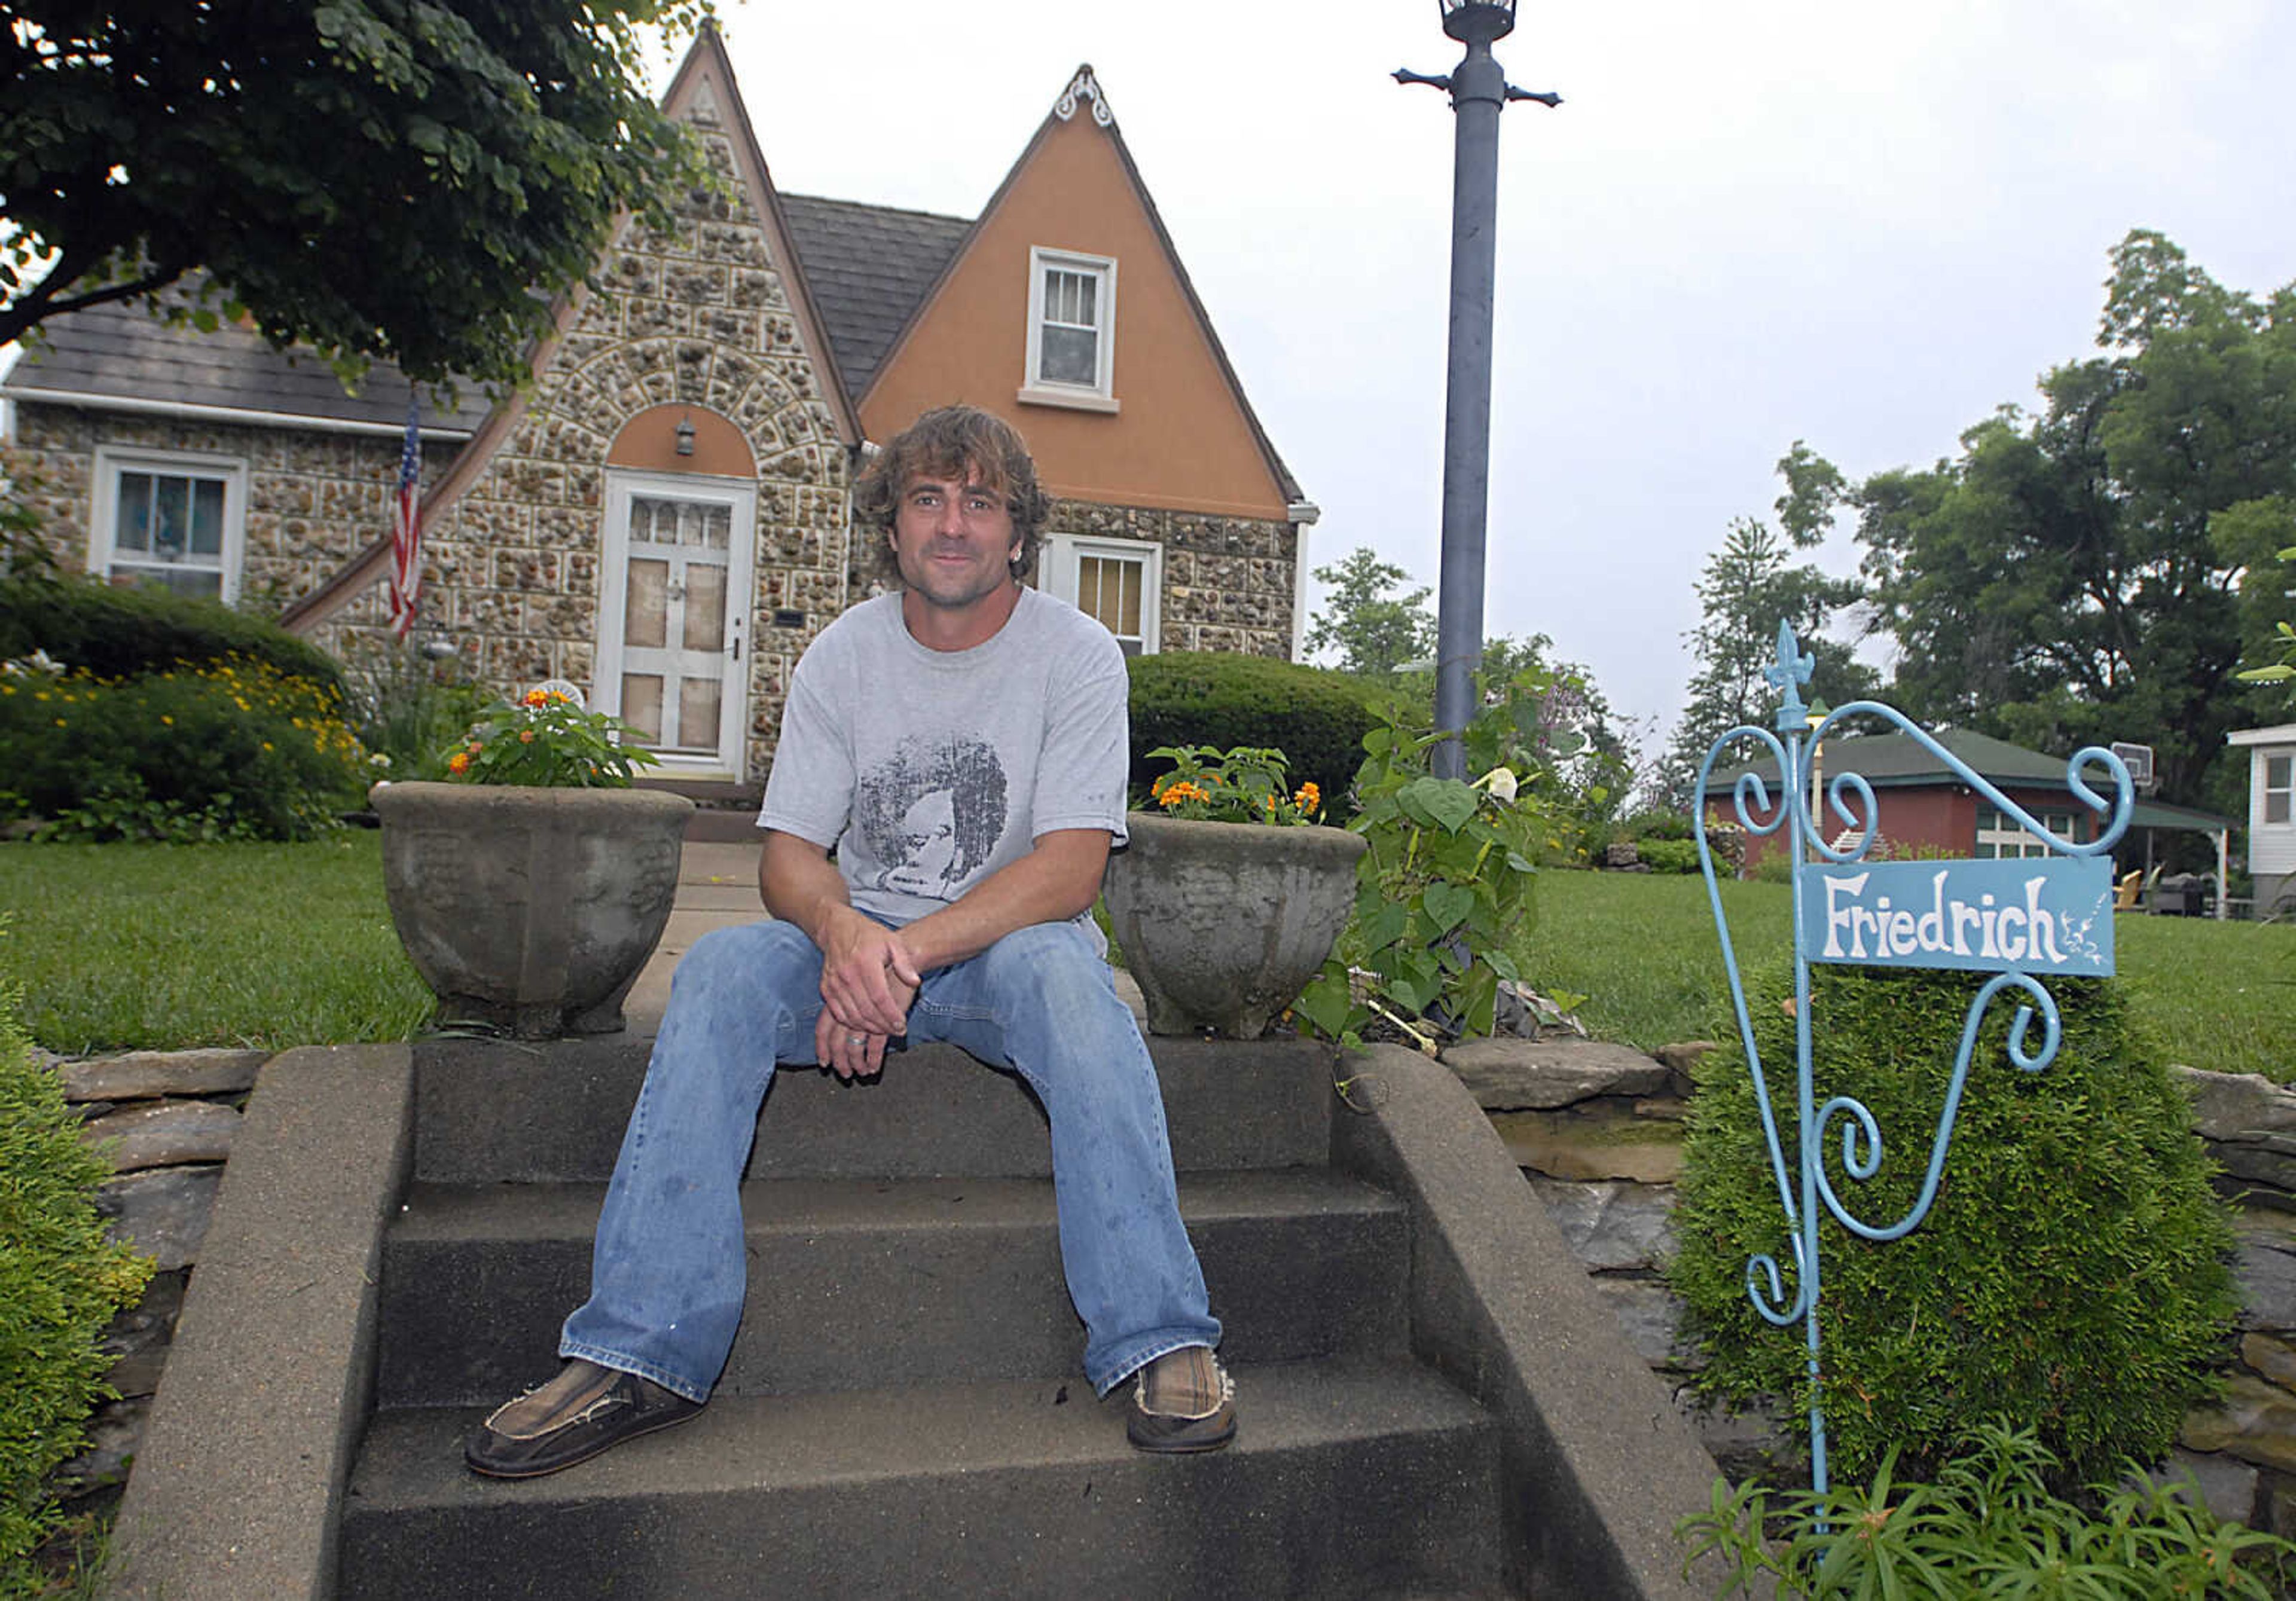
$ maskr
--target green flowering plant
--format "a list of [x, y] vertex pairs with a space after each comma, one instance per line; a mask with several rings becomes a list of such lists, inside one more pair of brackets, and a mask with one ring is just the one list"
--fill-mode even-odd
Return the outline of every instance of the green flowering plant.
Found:
[[500, 702], [484, 711], [447, 756], [445, 766], [449, 780], [473, 784], [548, 787], [628, 787], [637, 767], [658, 765], [654, 754], [631, 743], [641, 732], [618, 718], [582, 708], [572, 696], [557, 689], [529, 690], [517, 703]]
[[1311, 780], [1293, 789], [1286, 784], [1287, 759], [1280, 749], [1239, 746], [1225, 751], [1208, 746], [1162, 746], [1148, 753], [1152, 759], [1171, 760], [1173, 770], [1152, 780], [1149, 797], [1166, 815], [1187, 820], [1307, 825], [1320, 822], [1324, 805], [1318, 786]]
[[[1324, 1035], [1353, 1045], [1376, 1022], [1398, 1030], [1431, 1054], [1446, 1036], [1489, 1035], [1495, 1027], [1502, 986], [1524, 983], [1513, 956], [1534, 915], [1534, 885], [1543, 856], [1565, 850], [1554, 805], [1543, 793], [1558, 746], [1539, 721], [1549, 676], [1527, 669], [1505, 683], [1486, 684], [1478, 711], [1460, 736], [1468, 770], [1482, 775], [1472, 781], [1432, 776], [1430, 755], [1443, 735], [1421, 730], [1419, 709], [1391, 702], [1362, 743], [1366, 755], [1352, 785], [1358, 811], [1349, 828], [1366, 836], [1370, 847], [1358, 862], [1357, 906], [1332, 956], [1293, 1009]], [[1584, 997], [1552, 997], [1566, 1013]]]

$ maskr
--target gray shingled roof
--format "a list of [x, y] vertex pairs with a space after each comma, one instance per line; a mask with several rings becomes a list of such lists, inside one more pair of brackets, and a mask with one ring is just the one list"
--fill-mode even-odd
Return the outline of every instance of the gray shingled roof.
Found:
[[[347, 396], [327, 365], [310, 356], [276, 352], [252, 331], [232, 325], [204, 334], [160, 324], [140, 307], [114, 303], [62, 316], [44, 325], [47, 348], [27, 350], [0, 382], [0, 393], [27, 401], [56, 395], [93, 396], [402, 426], [409, 386], [395, 367], [381, 363], [370, 370], [357, 397]], [[849, 394], [864, 392], [894, 340], [972, 226], [968, 219], [816, 197], [782, 195], [781, 200], [794, 246]], [[426, 404], [424, 427], [468, 434], [487, 414], [485, 398], [473, 385], [463, 384], [455, 410], [440, 413]]]
[[796, 252], [849, 393], [857, 398], [865, 391], [894, 340], [973, 226], [969, 219], [837, 200], [782, 193], [779, 198]]
[[[228, 324], [209, 333], [167, 326], [139, 305], [111, 303], [60, 316], [42, 324], [46, 348], [26, 349], [0, 383], [0, 393], [25, 401], [59, 395], [95, 396], [404, 427], [409, 385], [395, 366], [379, 363], [369, 370], [357, 397], [346, 394], [330, 367], [308, 353], [291, 355], [275, 350], [253, 331]], [[423, 427], [466, 434], [473, 431], [489, 407], [474, 385], [464, 383], [454, 410], [441, 410], [425, 398]]]

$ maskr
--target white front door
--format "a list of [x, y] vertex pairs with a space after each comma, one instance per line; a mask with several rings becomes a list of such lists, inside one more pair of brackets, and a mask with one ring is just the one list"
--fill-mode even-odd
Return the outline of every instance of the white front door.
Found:
[[746, 640], [751, 595], [756, 492], [748, 481], [613, 472], [608, 477], [603, 602], [594, 704], [639, 728], [643, 743], [660, 756], [664, 774], [742, 776], [747, 675]]

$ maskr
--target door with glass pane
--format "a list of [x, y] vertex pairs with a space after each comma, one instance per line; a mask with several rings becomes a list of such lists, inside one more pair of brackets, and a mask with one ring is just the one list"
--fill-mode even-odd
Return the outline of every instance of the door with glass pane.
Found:
[[596, 701], [640, 731], [643, 743], [663, 757], [665, 768], [741, 773], [747, 620], [755, 491], [745, 484], [718, 488], [683, 479], [617, 474], [610, 484], [606, 549], [608, 593], [603, 608]]

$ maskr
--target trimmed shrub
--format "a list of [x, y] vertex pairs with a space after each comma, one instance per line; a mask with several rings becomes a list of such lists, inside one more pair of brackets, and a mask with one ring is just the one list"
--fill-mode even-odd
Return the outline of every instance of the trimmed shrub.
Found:
[[217, 601], [184, 596], [152, 587], [112, 586], [84, 579], [10, 574], [0, 578], [0, 661], [26, 657], [37, 650], [100, 679], [124, 678], [184, 662], [202, 663], [235, 657], [267, 664], [278, 672], [341, 692], [341, 669], [327, 653], [262, 617], [234, 610]]
[[[2185, 1099], [2129, 1024], [2125, 994], [2112, 980], [2050, 979], [2064, 1024], [2059, 1056], [2040, 1073], [2021, 1072], [2005, 1055], [2018, 992], [1999, 995], [1983, 1019], [1933, 1211], [1904, 1239], [1869, 1244], [1822, 1215], [1820, 1322], [1831, 1463], [1844, 1482], [1871, 1475], [1893, 1443], [1909, 1476], [1929, 1478], [1960, 1433], [1988, 1418], [2031, 1427], [2073, 1487], [2114, 1477], [2126, 1459], [2161, 1461], [2189, 1407], [2216, 1390], [2212, 1371], [2235, 1310], [2227, 1225]], [[1763, 1320], [1747, 1299], [1748, 1260], [1759, 1252], [1779, 1260], [1791, 1295], [1793, 1255], [1742, 1052], [1716, 1050], [1697, 1069], [1669, 1277], [1710, 1363], [1695, 1382], [1707, 1399], [1734, 1402], [1776, 1395], [1791, 1417], [1808, 1407], [1802, 1333]], [[1895, 1223], [1917, 1197], [1965, 1016], [1984, 974], [1816, 966], [1811, 973], [1816, 1104], [1849, 1093], [1871, 1108], [1884, 1139], [1882, 1170], [1862, 1184], [1841, 1171], [1839, 1118], [1824, 1137], [1828, 1177], [1845, 1203], [1869, 1226]], [[1790, 966], [1781, 961], [1749, 981], [1749, 1009], [1793, 1180], [1794, 1031]]]
[[1343, 824], [1352, 812], [1349, 788], [1364, 757], [1363, 737], [1380, 722], [1371, 705], [1382, 690], [1351, 675], [1267, 658], [1228, 653], [1186, 652], [1137, 655], [1129, 660], [1131, 783], [1137, 796], [1170, 764], [1147, 755], [1162, 746], [1275, 747], [1287, 757], [1287, 784], [1315, 783], [1324, 800], [1327, 823]]
[[84, 672], [0, 670], [0, 817], [29, 816], [48, 818], [53, 837], [91, 841], [135, 838], [296, 840], [314, 836], [363, 792], [368, 771], [363, 752], [341, 718], [340, 696], [331, 688], [242, 657], [113, 682]]
[[1639, 842], [1653, 840], [1691, 842], [1693, 836], [1692, 821], [1686, 811], [1672, 809], [1649, 809], [1627, 817], [1620, 829], [1624, 837]]
[[1696, 842], [1691, 840], [1649, 837], [1640, 841], [1637, 849], [1638, 859], [1654, 872], [1671, 874], [1692, 874], [1700, 871]]
[[29, 1556], [59, 1515], [49, 1497], [51, 1474], [83, 1445], [86, 1421], [95, 1402], [114, 1393], [102, 1381], [111, 1360], [98, 1350], [98, 1340], [115, 1310], [135, 1301], [152, 1271], [151, 1260], [108, 1240], [92, 1195], [109, 1170], [102, 1157], [84, 1146], [55, 1074], [37, 1065], [18, 1020], [19, 998], [11, 984], [0, 983], [0, 1391], [7, 1399], [0, 1409], [0, 1590], [30, 1580]]

